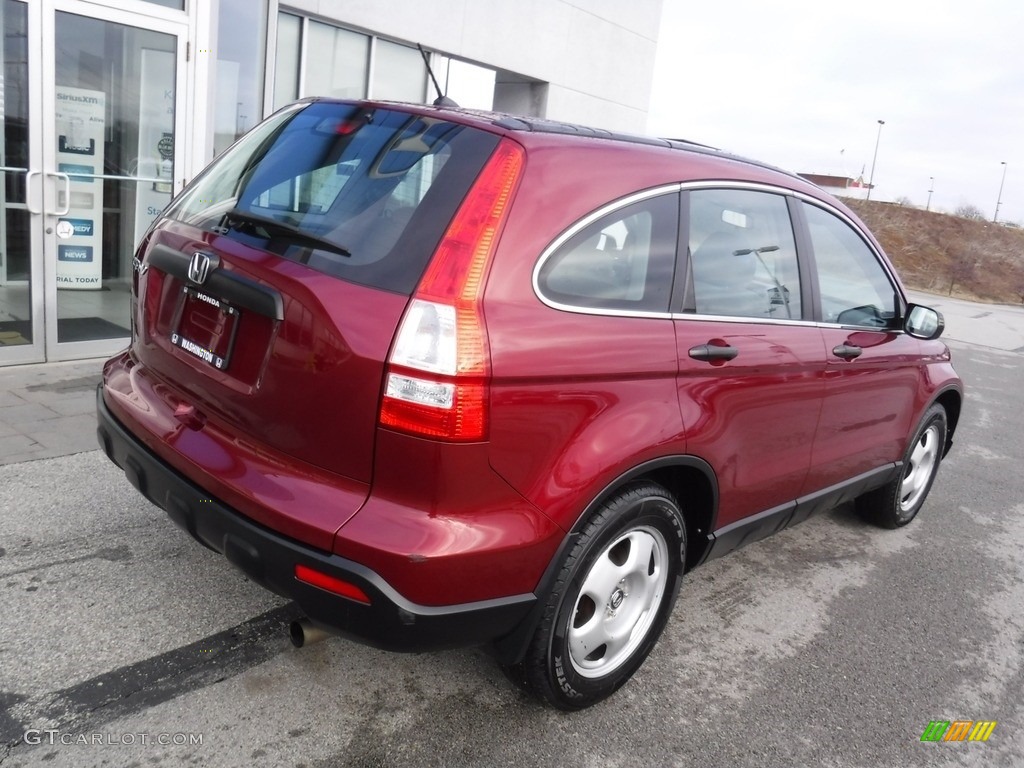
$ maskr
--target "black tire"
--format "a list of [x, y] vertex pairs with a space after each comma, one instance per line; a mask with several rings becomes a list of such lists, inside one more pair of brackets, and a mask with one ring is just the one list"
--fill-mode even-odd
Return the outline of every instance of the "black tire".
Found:
[[505, 673], [543, 701], [562, 710], [581, 710], [611, 695], [635, 673], [655, 645], [671, 613], [679, 589], [685, 560], [686, 535], [683, 516], [675, 499], [662, 486], [649, 482], [637, 482], [620, 489], [591, 516], [562, 565], [554, 586], [544, 604], [542, 616], [523, 661]]
[[940, 404], [933, 404], [925, 413], [903, 457], [903, 470], [898, 477], [886, 485], [864, 494], [855, 501], [856, 510], [863, 518], [882, 527], [893, 529], [906, 525], [916, 517], [929, 493], [937, 473], [945, 448], [947, 436], [947, 413]]

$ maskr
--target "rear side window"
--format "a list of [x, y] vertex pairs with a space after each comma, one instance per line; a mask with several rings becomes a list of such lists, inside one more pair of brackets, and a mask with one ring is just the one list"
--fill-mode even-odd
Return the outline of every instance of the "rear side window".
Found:
[[668, 311], [677, 245], [678, 219], [678, 194], [664, 194], [614, 210], [585, 227], [567, 240], [542, 263], [537, 278], [538, 289], [544, 297], [557, 304], [588, 309], [664, 313]]
[[780, 195], [749, 190], [707, 189], [689, 191], [690, 211], [689, 244], [694, 306], [697, 313], [724, 316], [797, 320], [802, 318], [800, 277], [794, 236], [786, 199]]
[[848, 224], [832, 214], [816, 206], [805, 203], [803, 205], [813, 250], [820, 288], [823, 320], [831, 323], [878, 328], [891, 327], [897, 315], [896, 304], [898, 300], [896, 290], [874, 252]]
[[497, 136], [466, 126], [419, 115], [336, 102], [315, 102], [276, 114], [220, 157], [169, 209], [168, 216], [351, 281], [407, 294], [412, 292], [452, 217], [499, 140]]

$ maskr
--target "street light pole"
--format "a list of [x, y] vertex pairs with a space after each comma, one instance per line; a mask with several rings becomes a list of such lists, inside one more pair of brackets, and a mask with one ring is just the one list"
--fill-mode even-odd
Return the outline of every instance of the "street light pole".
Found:
[[877, 121], [879, 126], [871, 169], [866, 199], [870, 200], [873, 187], [873, 182], [878, 151], [882, 127], [885, 123], [885, 121], [880, 119]]
[[1008, 163], [1002, 160], [1001, 164], [1003, 167], [1002, 176], [994, 215], [993, 222], [997, 222], [999, 210], [1001, 203], [1001, 198], [1003, 191]]
[[930, 177], [930, 187], [928, 191], [928, 197], [926, 205], [926, 211], [930, 211], [930, 202], [934, 188], [934, 177]]

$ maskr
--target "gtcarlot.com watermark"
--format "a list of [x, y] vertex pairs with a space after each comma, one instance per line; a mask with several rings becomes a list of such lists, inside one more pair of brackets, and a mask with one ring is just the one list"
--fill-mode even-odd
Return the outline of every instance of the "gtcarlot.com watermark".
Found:
[[54, 729], [30, 729], [25, 732], [23, 739], [27, 745], [69, 745], [109, 746], [113, 745], [172, 746], [197, 746], [203, 744], [203, 734], [186, 732], [164, 733], [131, 732], [115, 733], [99, 732], [77, 733], [64, 732]]

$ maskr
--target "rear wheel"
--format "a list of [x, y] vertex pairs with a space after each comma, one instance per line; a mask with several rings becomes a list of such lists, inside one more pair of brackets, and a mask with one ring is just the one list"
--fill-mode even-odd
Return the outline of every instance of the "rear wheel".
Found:
[[563, 710], [583, 709], [610, 695], [629, 679], [652, 650], [672, 610], [682, 575], [685, 550], [684, 519], [674, 498], [656, 483], [645, 482], [628, 485], [606, 501], [587, 523], [562, 566], [524, 660], [508, 672], [542, 700]]
[[926, 499], [936, 476], [946, 442], [947, 428], [947, 417], [945, 409], [936, 403], [927, 410], [905, 454], [902, 474], [886, 485], [863, 495], [855, 501], [857, 510], [865, 519], [887, 528], [896, 528], [905, 525], [914, 519]]

